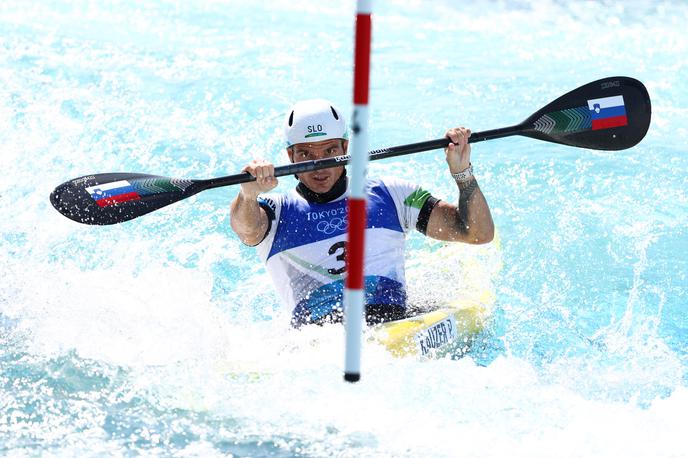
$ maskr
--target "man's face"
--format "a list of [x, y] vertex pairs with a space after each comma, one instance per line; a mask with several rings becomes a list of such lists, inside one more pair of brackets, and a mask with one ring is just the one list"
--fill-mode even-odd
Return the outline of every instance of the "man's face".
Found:
[[[302, 143], [294, 145], [287, 149], [290, 159], [294, 163], [333, 157], [347, 154], [348, 141], [339, 139], [334, 139], [316, 143]], [[344, 172], [344, 166], [332, 168], [324, 169], [308, 172], [298, 174], [300, 181], [312, 191], [321, 194], [330, 191], [331, 189]]]

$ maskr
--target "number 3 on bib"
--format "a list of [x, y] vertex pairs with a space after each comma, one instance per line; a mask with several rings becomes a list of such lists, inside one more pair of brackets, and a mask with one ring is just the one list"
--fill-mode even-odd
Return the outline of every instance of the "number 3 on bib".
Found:
[[339, 275], [345, 272], [346, 265], [345, 261], [346, 257], [346, 241], [341, 241], [334, 244], [329, 248], [328, 253], [331, 255], [337, 253], [336, 260], [342, 262], [342, 267], [336, 269], [332, 268], [328, 269], [328, 273], [332, 275]]

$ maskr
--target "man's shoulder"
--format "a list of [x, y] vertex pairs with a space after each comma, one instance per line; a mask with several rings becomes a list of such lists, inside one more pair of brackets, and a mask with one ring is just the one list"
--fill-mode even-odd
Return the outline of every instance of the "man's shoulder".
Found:
[[296, 190], [290, 190], [286, 192], [272, 193], [261, 194], [258, 198], [258, 202], [263, 208], [272, 210], [273, 214], [278, 214], [282, 212], [301, 211], [307, 210], [312, 204], [301, 196]]
[[375, 177], [368, 180], [369, 186], [372, 189], [382, 187], [390, 191], [394, 191], [403, 193], [409, 191], [411, 192], [420, 187], [420, 186], [407, 180], [392, 176], [381, 176], [379, 177]]
[[297, 199], [299, 198], [298, 194], [294, 190], [290, 190], [286, 192], [275, 192], [260, 194], [258, 197], [258, 203], [270, 205], [274, 207], [281, 205], [291, 200]]
[[259, 205], [265, 208], [270, 210], [273, 214], [278, 211], [278, 209], [283, 207], [290, 200], [289, 193], [272, 192], [274, 193], [270, 193], [260, 194], [257, 199]]
[[383, 189], [388, 194], [400, 205], [408, 207], [420, 208], [431, 195], [426, 189], [419, 185], [397, 177], [383, 176], [374, 180], [369, 181], [371, 188], [370, 192], [374, 194], [376, 189]]
[[391, 186], [409, 184], [409, 181], [394, 176], [388, 175], [377, 176], [368, 178], [368, 182], [371, 186], [380, 185]]

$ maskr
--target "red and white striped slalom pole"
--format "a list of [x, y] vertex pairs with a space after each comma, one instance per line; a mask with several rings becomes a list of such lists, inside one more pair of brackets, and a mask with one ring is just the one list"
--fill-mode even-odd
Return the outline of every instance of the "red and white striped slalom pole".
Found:
[[348, 223], [347, 272], [344, 295], [344, 312], [346, 339], [344, 379], [349, 382], [356, 382], [360, 380], [360, 369], [363, 314], [365, 303], [364, 274], [365, 230], [367, 221], [366, 172], [368, 161], [368, 108], [371, 38], [371, 22], [372, 0], [358, 0], [355, 35], [353, 100], [354, 108], [352, 121], [351, 168], [350, 196], [348, 202]]

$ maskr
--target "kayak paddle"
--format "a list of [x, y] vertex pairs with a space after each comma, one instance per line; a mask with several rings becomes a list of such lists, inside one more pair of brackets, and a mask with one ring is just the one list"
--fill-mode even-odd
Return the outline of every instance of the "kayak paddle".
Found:
[[[647, 89], [639, 80], [626, 77], [609, 77], [586, 84], [560, 97], [539, 110], [520, 124], [503, 128], [471, 133], [470, 143], [516, 135], [572, 146], [601, 150], [620, 150], [632, 147], [643, 139], [649, 127], [651, 115], [651, 104]], [[51, 203], [61, 214], [77, 222], [94, 225], [108, 225], [127, 221], [159, 209], [208, 189], [238, 184], [255, 180], [248, 172], [205, 180], [179, 179], [136, 173], [111, 173], [88, 175], [68, 181], [56, 187], [50, 196]], [[369, 161], [444, 148], [450, 143], [446, 137], [434, 140], [374, 150], [369, 153]], [[351, 155], [296, 163], [275, 167], [275, 176], [278, 177], [345, 165], [351, 161]]]

